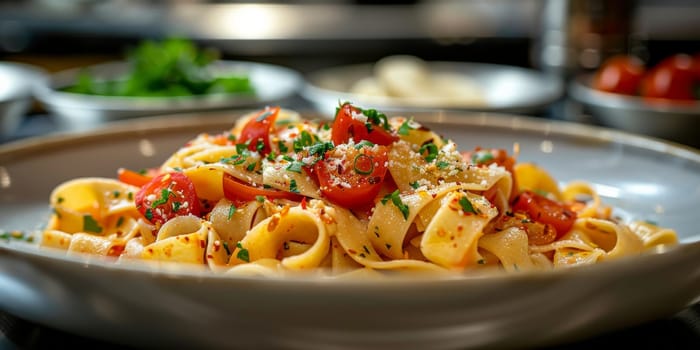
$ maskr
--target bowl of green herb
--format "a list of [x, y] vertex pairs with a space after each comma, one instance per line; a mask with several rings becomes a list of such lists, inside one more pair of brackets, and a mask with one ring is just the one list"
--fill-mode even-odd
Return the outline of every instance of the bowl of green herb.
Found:
[[253, 106], [273, 103], [292, 96], [302, 83], [301, 74], [289, 68], [271, 64], [241, 61], [220, 60], [218, 50], [200, 48], [187, 39], [167, 39], [162, 41], [143, 41], [127, 52], [124, 60], [70, 69], [52, 74], [46, 82], [37, 89], [37, 98], [47, 110], [53, 114], [63, 126], [73, 129], [85, 129], [113, 120], [144, 116]]

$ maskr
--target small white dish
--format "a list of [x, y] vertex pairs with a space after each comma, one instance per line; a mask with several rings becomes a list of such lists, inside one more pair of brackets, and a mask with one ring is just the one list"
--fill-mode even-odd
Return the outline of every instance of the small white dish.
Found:
[[239, 74], [248, 76], [255, 91], [255, 94], [239, 94], [227, 93], [177, 97], [127, 97], [90, 95], [61, 91], [60, 89], [73, 85], [81, 72], [87, 68], [93, 75], [108, 79], [117, 79], [128, 71], [129, 65], [124, 61], [109, 62], [87, 67], [75, 68], [52, 74], [46, 82], [37, 88], [37, 98], [58, 120], [60, 127], [71, 130], [84, 130], [94, 128], [105, 122], [128, 118], [176, 113], [259, 106], [281, 102], [297, 93], [303, 82], [301, 74], [290, 68], [264, 63], [222, 60], [212, 63], [208, 68], [216, 74], [226, 75]]
[[480, 63], [462, 62], [425, 61], [427, 68], [433, 76], [462, 77], [468, 79], [473, 87], [479, 90], [484, 102], [475, 103], [473, 98], [445, 100], [375, 96], [353, 93], [353, 88], [357, 82], [375, 76], [375, 64], [371, 63], [325, 68], [306, 75], [306, 83], [301, 92], [302, 96], [314, 104], [317, 110], [322, 113], [333, 111], [340, 101], [350, 101], [359, 105], [369, 106], [386, 110], [409, 109], [433, 110], [437, 109], [500, 112], [527, 114], [540, 112], [564, 94], [564, 83], [559, 79], [536, 70], [513, 66]]

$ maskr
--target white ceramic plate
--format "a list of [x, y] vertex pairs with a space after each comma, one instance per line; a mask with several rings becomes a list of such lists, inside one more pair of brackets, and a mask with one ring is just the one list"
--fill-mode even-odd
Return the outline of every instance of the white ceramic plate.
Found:
[[[429, 114], [415, 113], [414, 117], [456, 141], [464, 150], [477, 146], [510, 148], [514, 141], [521, 145], [521, 161], [536, 161], [562, 181], [585, 179], [596, 185], [607, 202], [629, 213], [676, 229], [684, 244], [663, 252], [617, 260], [571, 270], [451, 279], [338, 280], [226, 277], [199, 271], [152, 270], [142, 266], [114, 265], [96, 258], [63, 257], [17, 242], [0, 241], [0, 308], [26, 319], [80, 335], [131, 345], [163, 347], [212, 347], [324, 349], [362, 348], [369, 349], [464, 349], [476, 347], [523, 347], [552, 345], [572, 341], [674, 314], [700, 296], [700, 234], [697, 215], [700, 200], [700, 152], [610, 130], [513, 116], [444, 112]], [[165, 118], [146, 118], [115, 123], [110, 129], [81, 134], [30, 139], [0, 146], [0, 225], [5, 229], [31, 230], [43, 225], [49, 213], [48, 199], [50, 191], [62, 181], [79, 176], [115, 176], [118, 166], [137, 169], [158, 164], [199, 131], [216, 132], [230, 128], [236, 116], [221, 113]]]
[[443, 109], [517, 113], [533, 113], [540, 112], [548, 105], [560, 98], [564, 91], [563, 83], [556, 77], [547, 75], [536, 70], [513, 66], [480, 63], [460, 62], [428, 61], [427, 65], [431, 74], [445, 74], [467, 78], [479, 88], [485, 100], [485, 104], [475, 104], [471, 101], [452, 101], [448, 103], [419, 101], [415, 99], [389, 97], [381, 98], [356, 94], [350, 92], [354, 84], [362, 79], [374, 76], [374, 64], [362, 64], [325, 68], [306, 75], [306, 83], [301, 92], [302, 96], [314, 104], [319, 112], [333, 111], [340, 101], [350, 101], [360, 105], [385, 109], [421, 109], [430, 110], [439, 108]]
[[222, 60], [214, 63], [208, 67], [216, 74], [226, 75], [241, 74], [248, 76], [255, 91], [255, 95], [237, 94], [213, 94], [197, 96], [175, 97], [119, 97], [87, 95], [60, 91], [61, 88], [73, 85], [82, 70], [87, 68], [94, 75], [109, 79], [116, 79], [128, 71], [128, 64], [122, 61], [110, 62], [82, 68], [75, 68], [52, 74], [46, 83], [38, 87], [36, 92], [37, 98], [50, 112], [58, 118], [59, 124], [67, 129], [90, 129], [104, 122], [127, 118], [185, 112], [235, 108], [281, 102], [297, 93], [303, 82], [301, 74], [289, 68], [270, 64], [241, 61], [230, 61]]

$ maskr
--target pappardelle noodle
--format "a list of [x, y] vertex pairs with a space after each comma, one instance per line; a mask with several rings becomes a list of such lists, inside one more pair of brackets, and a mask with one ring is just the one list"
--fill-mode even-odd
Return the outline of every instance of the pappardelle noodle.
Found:
[[392, 271], [466, 271], [488, 267], [510, 272], [593, 264], [642, 252], [658, 245], [678, 243], [676, 231], [645, 222], [624, 222], [616, 218], [587, 181], [573, 181], [561, 186], [546, 170], [536, 164], [516, 161], [518, 150], [470, 148], [461, 151], [456, 144], [406, 116], [388, 117], [379, 111], [341, 103], [332, 122], [305, 120], [293, 111], [271, 106], [239, 118], [230, 129], [217, 134], [201, 133], [170, 155], [163, 163], [147, 170], [117, 169], [115, 178], [84, 177], [71, 180], [56, 186], [49, 199], [53, 210], [39, 245], [65, 250], [69, 254], [94, 254], [114, 257], [118, 261], [147, 261], [196, 264], [224, 274], [277, 275], [299, 271], [320, 271], [331, 276], [361, 271], [373, 273]]

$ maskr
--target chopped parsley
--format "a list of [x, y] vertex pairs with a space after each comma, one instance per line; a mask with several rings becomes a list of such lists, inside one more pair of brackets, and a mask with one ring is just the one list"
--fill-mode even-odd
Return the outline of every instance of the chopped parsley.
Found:
[[240, 249], [238, 252], [236, 257], [241, 260], [246, 262], [250, 262], [249, 253], [247, 249], [243, 248], [242, 244], [239, 241], [236, 246]]
[[398, 134], [403, 135], [408, 135], [413, 128], [409, 125], [410, 121], [411, 120], [405, 120], [400, 126], [398, 129]]
[[291, 172], [302, 173], [302, 168], [304, 164], [301, 162], [297, 161], [293, 161], [284, 169]]
[[83, 216], [83, 231], [88, 232], [98, 233], [102, 233], [103, 229], [102, 228], [98, 223], [91, 215], [88, 214]]
[[[387, 117], [386, 115], [374, 109], [360, 109], [361, 113], [367, 117], [368, 121], [375, 125], [381, 126], [386, 130], [390, 130], [390, 128]], [[366, 125], [368, 129], [368, 132], [371, 132], [371, 126]]]
[[473, 164], [483, 164], [488, 162], [494, 159], [494, 155], [489, 152], [476, 152], [476, 153], [472, 155], [471, 159]]
[[155, 208], [160, 205], [166, 204], [170, 196], [175, 196], [175, 195], [169, 188], [165, 188], [161, 190], [161, 197], [155, 201], [151, 204], [151, 208]]
[[229, 207], [227, 218], [229, 221], [231, 218], [235, 213], [237, 209], [235, 205], [233, 204], [232, 203]]
[[290, 186], [289, 188], [290, 192], [295, 193], [299, 193], [299, 191], [297, 187], [297, 184], [295, 179], [292, 179], [290, 182]]
[[436, 159], [438, 154], [438, 150], [437, 146], [433, 143], [427, 143], [420, 147], [419, 152], [422, 156], [426, 151], [427, 153], [424, 158], [427, 162], [431, 162]]
[[298, 152], [303, 151], [304, 147], [311, 146], [314, 144], [314, 137], [307, 131], [305, 130], [300, 133], [300, 137], [294, 140], [293, 143], [293, 151]]
[[388, 194], [381, 199], [381, 203], [385, 205], [389, 200], [400, 210], [405, 219], [408, 219], [409, 212], [409, 208], [401, 199], [399, 190], [398, 189], [390, 194]]
[[370, 148], [374, 146], [375, 144], [367, 140], [362, 140], [354, 146], [356, 150], [357, 149], [360, 149], [365, 146]]
[[469, 213], [478, 214], [477, 210], [473, 207], [472, 203], [466, 198], [468, 197], [462, 197], [459, 199], [459, 203], [462, 209], [465, 213]]
[[449, 163], [445, 161], [438, 161], [436, 164], [437, 168], [442, 170], [443, 169], [447, 168], [449, 165]]
[[309, 147], [309, 154], [313, 156], [316, 156], [323, 157], [327, 151], [334, 149], [334, 146], [332, 142], [320, 142], [313, 145]]
[[263, 203], [265, 201], [265, 197], [261, 195], [256, 195], [256, 198], [255, 196], [257, 202]]

